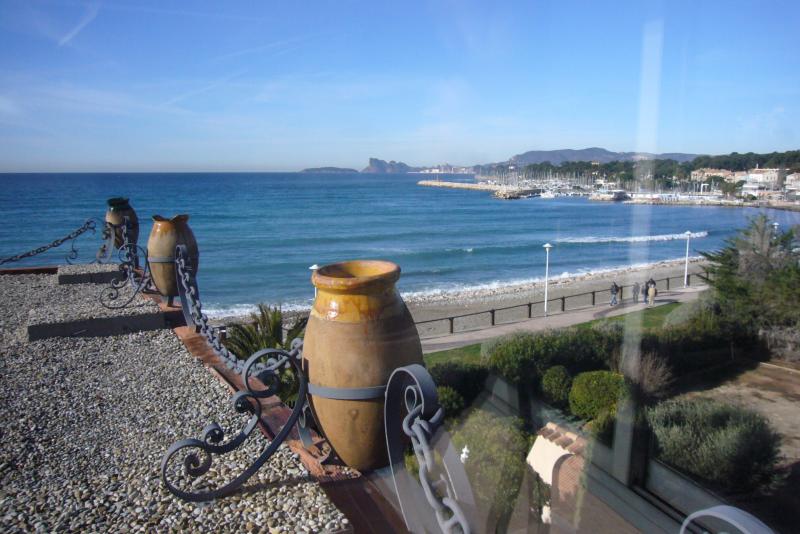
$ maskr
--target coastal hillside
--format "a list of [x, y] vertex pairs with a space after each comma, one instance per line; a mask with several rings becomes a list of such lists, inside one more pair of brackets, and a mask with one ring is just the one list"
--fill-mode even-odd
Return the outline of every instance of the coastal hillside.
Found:
[[418, 167], [411, 167], [402, 162], [391, 161], [387, 162], [383, 160], [375, 158], [370, 158], [368, 166], [360, 172], [367, 173], [385, 174], [390, 173], [406, 173], [420, 170]]
[[655, 154], [638, 152], [614, 152], [600, 147], [592, 147], [583, 149], [537, 150], [528, 151], [511, 157], [509, 162], [516, 164], [537, 164], [547, 162], [558, 165], [564, 162], [595, 161], [601, 163], [609, 163], [615, 161], [633, 161], [651, 159], [670, 159], [680, 162], [692, 161], [698, 154], [674, 153]]
[[355, 173], [359, 172], [356, 169], [335, 167], [325, 166], [327, 167], [306, 168], [299, 172], [304, 173], [313, 173], [336, 174], [340, 174]]

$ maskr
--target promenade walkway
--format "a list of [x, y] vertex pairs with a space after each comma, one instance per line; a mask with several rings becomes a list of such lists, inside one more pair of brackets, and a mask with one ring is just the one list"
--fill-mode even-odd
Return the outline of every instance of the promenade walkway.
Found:
[[[642, 302], [635, 304], [631, 301], [626, 301], [617, 307], [603, 306], [598, 306], [575, 310], [513, 323], [504, 324], [437, 337], [426, 338], [422, 340], [423, 353], [428, 353], [461, 347], [481, 342], [510, 333], [522, 331], [534, 332], [549, 329], [566, 327], [597, 319], [616, 316], [643, 309], [647, 306]], [[654, 305], [658, 306], [678, 302], [684, 303], [696, 300], [701, 292], [708, 288], [705, 284], [686, 288], [660, 292]]]

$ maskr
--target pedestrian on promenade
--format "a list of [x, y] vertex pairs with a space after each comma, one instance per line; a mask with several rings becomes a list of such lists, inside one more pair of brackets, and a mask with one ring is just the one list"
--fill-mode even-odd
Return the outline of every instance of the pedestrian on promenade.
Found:
[[649, 281], [646, 281], [641, 287], [641, 293], [642, 301], [645, 302], [647, 301], [647, 293], [649, 285]]
[[632, 289], [633, 296], [633, 300], [634, 304], [639, 302], [640, 292], [640, 285], [638, 282], [634, 282]]
[[648, 289], [647, 293], [648, 299], [648, 307], [653, 307], [656, 295], [657, 295], [656, 282], [652, 278], [647, 282]]
[[611, 295], [610, 306], [613, 306], [617, 305], [618, 301], [617, 300], [617, 296], [619, 292], [619, 286], [615, 283], [617, 282], [613, 282], [611, 287], [610, 290]]

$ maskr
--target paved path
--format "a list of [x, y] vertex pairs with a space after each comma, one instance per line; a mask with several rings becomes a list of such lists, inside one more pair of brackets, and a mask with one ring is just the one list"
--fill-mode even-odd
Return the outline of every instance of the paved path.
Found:
[[[552, 315], [548, 317], [541, 317], [523, 321], [499, 325], [482, 329], [460, 332], [454, 334], [428, 338], [422, 340], [423, 353], [427, 353], [456, 348], [482, 342], [506, 334], [519, 331], [540, 331], [545, 329], [566, 327], [596, 319], [615, 316], [643, 309], [647, 306], [643, 303], [634, 304], [629, 301], [615, 307], [601, 305]], [[660, 292], [656, 300], [656, 306], [677, 302], [689, 302], [697, 299], [700, 293], [708, 287], [704, 285], [700, 285], [678, 290]]]

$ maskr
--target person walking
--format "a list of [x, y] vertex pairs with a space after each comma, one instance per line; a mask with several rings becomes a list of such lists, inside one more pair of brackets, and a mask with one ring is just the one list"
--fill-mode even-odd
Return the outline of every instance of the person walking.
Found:
[[633, 299], [634, 304], [636, 304], [639, 302], [640, 292], [640, 285], [638, 282], [634, 282], [632, 289]]
[[642, 301], [645, 302], [647, 301], [647, 293], [649, 285], [649, 281], [646, 281], [645, 283], [641, 285], [641, 293]]
[[657, 294], [656, 284], [652, 277], [648, 282], [648, 289], [647, 293], [648, 299], [648, 307], [653, 307], [654, 305], [655, 298]]
[[614, 306], [618, 304], [617, 296], [619, 292], [619, 286], [615, 283], [617, 282], [613, 282], [611, 287], [610, 290], [611, 295], [610, 306]]

